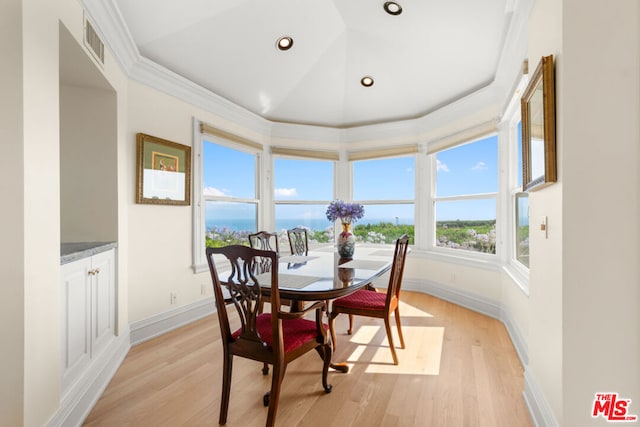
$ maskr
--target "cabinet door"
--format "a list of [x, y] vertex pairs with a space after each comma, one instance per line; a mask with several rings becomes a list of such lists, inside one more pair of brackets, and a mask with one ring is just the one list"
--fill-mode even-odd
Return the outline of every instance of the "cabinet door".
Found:
[[92, 339], [92, 356], [100, 352], [114, 337], [115, 313], [115, 250], [109, 251], [97, 254], [92, 257], [92, 269], [95, 273], [92, 277], [93, 312], [91, 329]]
[[62, 331], [61, 335], [62, 343], [62, 385], [64, 389], [74, 382], [82, 373], [90, 363], [91, 353], [91, 338], [90, 329], [91, 307], [91, 277], [89, 273], [91, 266], [91, 259], [82, 259], [61, 266], [61, 278], [62, 285], [61, 294]]

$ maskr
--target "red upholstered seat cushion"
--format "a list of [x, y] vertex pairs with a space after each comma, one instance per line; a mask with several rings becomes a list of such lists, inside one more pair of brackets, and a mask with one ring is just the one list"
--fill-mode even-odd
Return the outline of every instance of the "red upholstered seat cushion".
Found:
[[[285, 352], [289, 352], [310, 341], [315, 341], [318, 334], [315, 321], [303, 319], [282, 320], [283, 336], [283, 344]], [[271, 325], [271, 313], [264, 313], [257, 316], [257, 326], [258, 332], [263, 341], [272, 349], [273, 339]], [[239, 329], [232, 334], [234, 339], [240, 337], [241, 329]], [[328, 329], [328, 325], [323, 325], [325, 329]]]
[[361, 289], [348, 296], [337, 299], [333, 302], [333, 307], [353, 308], [375, 310], [382, 310], [385, 308], [386, 298], [386, 294], [368, 290]]

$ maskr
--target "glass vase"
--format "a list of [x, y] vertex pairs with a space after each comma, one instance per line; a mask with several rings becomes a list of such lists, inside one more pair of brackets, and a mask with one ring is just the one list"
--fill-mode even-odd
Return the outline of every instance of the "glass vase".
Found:
[[352, 258], [354, 253], [355, 247], [355, 237], [351, 231], [351, 223], [347, 222], [342, 222], [342, 232], [338, 236], [337, 243], [337, 247], [338, 253], [341, 258]]

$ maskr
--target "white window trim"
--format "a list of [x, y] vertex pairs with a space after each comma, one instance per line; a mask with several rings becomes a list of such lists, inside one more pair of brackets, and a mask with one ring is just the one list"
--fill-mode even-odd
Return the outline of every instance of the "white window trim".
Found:
[[[192, 267], [195, 273], [201, 273], [209, 270], [206, 258], [206, 247], [205, 230], [206, 224], [205, 211], [206, 201], [227, 201], [243, 203], [255, 203], [259, 227], [262, 216], [260, 212], [263, 202], [261, 197], [262, 191], [261, 187], [262, 151], [247, 144], [236, 143], [219, 135], [209, 135], [201, 132], [201, 122], [194, 118], [193, 123], [193, 142], [192, 147], [193, 159], [192, 163], [193, 175], [192, 187], [193, 191], [193, 227], [192, 231], [193, 237], [193, 245], [192, 249], [193, 259]], [[203, 191], [203, 174], [204, 168], [202, 155], [204, 141], [214, 139], [216, 144], [251, 154], [256, 156], [255, 167], [255, 183], [256, 195], [255, 199], [223, 196], [204, 196]]]
[[[500, 254], [503, 250], [500, 226], [501, 221], [500, 212], [501, 202], [500, 185], [501, 179], [500, 154], [500, 134], [495, 128], [491, 131], [486, 133], [477, 133], [470, 139], [461, 141], [457, 144], [447, 146], [441, 149], [430, 151], [427, 155], [430, 180], [428, 193], [427, 214], [429, 221], [427, 239], [423, 252], [436, 259], [451, 262], [459, 263], [465, 260], [477, 267], [479, 265], [490, 265], [493, 270], [501, 265]], [[448, 196], [436, 196], [437, 190], [437, 164], [436, 157], [439, 152], [474, 143], [495, 135], [498, 140], [498, 191], [494, 192]], [[435, 206], [436, 202], [466, 200], [486, 200], [493, 198], [496, 202], [496, 254], [489, 254], [480, 252], [442, 247], [435, 244], [436, 228]]]
[[[333, 162], [333, 177], [332, 200], [282, 200], [276, 199], [274, 194], [271, 204], [273, 223], [271, 228], [275, 229], [275, 207], [278, 205], [328, 205], [335, 198], [337, 183], [337, 172], [339, 160], [333, 160], [340, 155], [336, 152], [328, 151], [298, 150], [272, 148], [271, 163], [271, 169], [275, 176], [275, 158], [298, 160]], [[275, 188], [275, 180], [274, 178], [271, 191], [274, 192]]]
[[507, 184], [503, 187], [504, 199], [508, 201], [507, 206], [507, 217], [505, 223], [506, 230], [505, 255], [503, 261], [503, 269], [525, 295], [529, 296], [530, 289], [529, 284], [530, 270], [516, 258], [516, 240], [517, 236], [516, 229], [516, 194], [522, 191], [522, 187], [518, 185], [518, 176], [520, 172], [518, 168], [518, 148], [515, 143], [518, 139], [518, 124], [521, 118], [520, 98], [528, 82], [528, 75], [524, 74], [515, 88], [513, 96], [505, 109], [501, 126], [501, 136], [506, 143], [502, 144], [500, 153], [507, 159], [504, 179]]
[[[370, 205], [378, 205], [411, 204], [414, 208], [414, 246], [418, 246], [417, 225], [419, 211], [417, 206], [418, 202], [417, 193], [418, 195], [418, 159], [423, 147], [418, 145], [410, 145], [397, 148], [394, 150], [373, 150], [347, 153], [349, 158], [348, 162], [350, 178], [350, 191], [353, 195], [353, 186], [354, 182], [353, 175], [353, 164], [358, 161], [376, 160], [380, 160], [403, 157], [413, 157], [414, 161], [414, 199], [386, 199], [354, 200], [354, 202], [365, 206]], [[380, 154], [380, 157], [371, 157], [376, 153]]]

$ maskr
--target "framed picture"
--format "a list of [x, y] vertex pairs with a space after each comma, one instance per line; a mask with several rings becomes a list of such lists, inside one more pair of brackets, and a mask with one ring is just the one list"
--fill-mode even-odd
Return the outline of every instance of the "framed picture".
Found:
[[555, 129], [555, 98], [554, 65], [553, 55], [542, 57], [521, 99], [522, 123], [523, 187], [523, 191], [534, 191], [557, 181]]
[[137, 133], [137, 147], [136, 166], [137, 170], [136, 181], [136, 203], [147, 204], [190, 205], [191, 157], [191, 147], [141, 133]]

